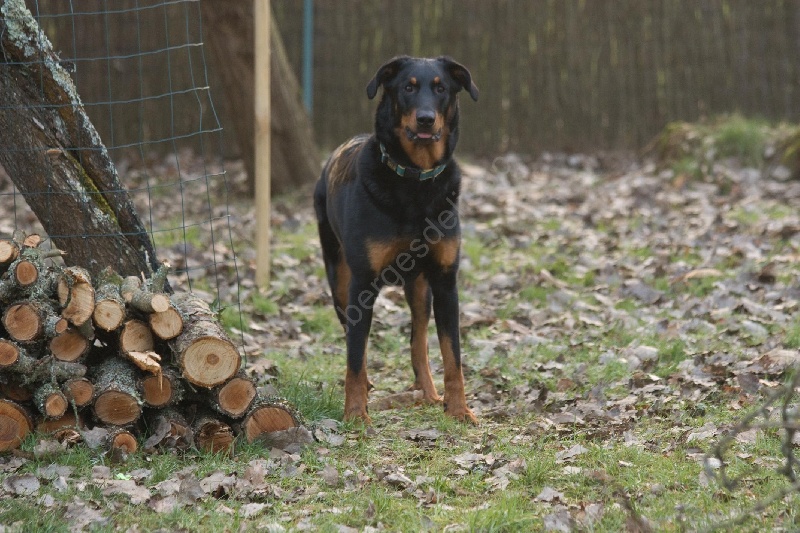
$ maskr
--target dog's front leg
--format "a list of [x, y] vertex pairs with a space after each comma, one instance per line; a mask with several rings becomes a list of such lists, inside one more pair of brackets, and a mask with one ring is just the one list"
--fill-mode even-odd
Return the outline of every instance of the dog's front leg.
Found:
[[345, 311], [346, 323], [347, 368], [345, 380], [345, 405], [344, 420], [362, 419], [366, 424], [371, 424], [371, 420], [367, 412], [367, 405], [369, 385], [366, 366], [367, 346], [373, 312], [373, 308], [377, 293], [372, 286], [353, 282], [350, 286], [348, 293], [348, 305]]
[[433, 304], [436, 327], [443, 359], [444, 373], [444, 406], [446, 414], [466, 422], [477, 424], [477, 420], [475, 416], [466, 404], [464, 380], [461, 361], [459, 331], [459, 305], [455, 269], [439, 274], [431, 279], [431, 287], [433, 294]]

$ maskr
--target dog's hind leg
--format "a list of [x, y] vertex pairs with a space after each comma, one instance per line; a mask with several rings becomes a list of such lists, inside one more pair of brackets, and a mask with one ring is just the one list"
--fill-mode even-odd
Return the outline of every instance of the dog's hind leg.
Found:
[[404, 285], [405, 296], [410, 308], [412, 316], [411, 333], [411, 344], [412, 366], [415, 377], [413, 389], [423, 391], [423, 403], [441, 403], [442, 401], [435, 387], [429, 366], [428, 345], [428, 326], [431, 314], [432, 300], [430, 285], [424, 275], [420, 275]]

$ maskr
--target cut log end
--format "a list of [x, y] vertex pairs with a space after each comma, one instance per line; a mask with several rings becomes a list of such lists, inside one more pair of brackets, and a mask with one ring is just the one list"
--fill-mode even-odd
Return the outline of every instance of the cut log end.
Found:
[[18, 257], [19, 253], [19, 249], [17, 245], [12, 241], [8, 240], [0, 240], [0, 264], [9, 263], [13, 261]]
[[164, 340], [169, 340], [179, 336], [183, 329], [183, 321], [180, 314], [175, 308], [170, 305], [165, 311], [154, 313], [149, 316], [150, 327], [155, 335]]
[[126, 430], [118, 430], [110, 435], [109, 440], [109, 450], [118, 450], [130, 454], [135, 453], [138, 448], [138, 444], [134, 435], [130, 432]]
[[51, 434], [59, 432], [65, 429], [76, 429], [83, 426], [83, 422], [80, 416], [76, 416], [72, 410], [68, 410], [63, 416], [57, 419], [42, 419], [37, 422], [36, 431], [43, 434]]
[[255, 398], [257, 393], [255, 385], [252, 380], [238, 376], [233, 378], [222, 386], [219, 390], [217, 396], [217, 408], [223, 413], [234, 418], [241, 418], [247, 411]]
[[32, 285], [39, 279], [39, 272], [35, 264], [29, 261], [22, 260], [18, 262], [14, 272], [15, 277], [18, 283], [22, 287], [27, 287]]
[[44, 240], [39, 234], [34, 233], [26, 236], [23, 240], [23, 246], [31, 248], [38, 248], [39, 246]]
[[3, 316], [3, 323], [6, 330], [13, 339], [22, 342], [29, 342], [38, 339], [43, 333], [43, 322], [42, 317], [36, 305], [31, 302], [22, 302], [8, 307]]
[[19, 360], [20, 356], [19, 348], [9, 341], [4, 339], [0, 339], [0, 368], [8, 367], [15, 364]]
[[234, 345], [227, 340], [214, 336], [196, 338], [184, 352], [181, 361], [182, 368], [184, 377], [193, 384], [208, 388], [222, 384], [236, 374], [240, 366], [240, 356]]
[[7, 383], [0, 383], [0, 397], [15, 401], [16, 402], [29, 402], [33, 397], [33, 392], [30, 387], [16, 382], [11, 381]]
[[67, 381], [64, 386], [64, 391], [69, 401], [73, 402], [78, 407], [83, 407], [90, 404], [94, 395], [94, 386], [91, 381], [85, 378], [76, 378]]
[[198, 448], [205, 452], [216, 453], [230, 450], [234, 441], [234, 435], [231, 427], [227, 424], [219, 420], [211, 418], [203, 418], [195, 424], [195, 441]]
[[138, 320], [129, 320], [124, 325], [120, 335], [120, 347], [123, 352], [145, 352], [152, 351], [154, 346], [153, 336], [151, 331], [147, 325], [143, 322]]
[[280, 405], [264, 404], [256, 407], [249, 413], [243, 424], [244, 432], [246, 438], [248, 442], [252, 442], [265, 433], [284, 430], [299, 426], [299, 424], [294, 414], [286, 407]]
[[65, 332], [53, 338], [50, 342], [49, 347], [51, 352], [57, 360], [70, 362], [76, 361], [89, 351], [90, 345], [89, 340], [76, 330], [72, 329]]
[[141, 414], [141, 409], [137, 401], [134, 397], [127, 393], [115, 390], [110, 390], [99, 395], [95, 401], [94, 406], [95, 414], [100, 421], [107, 424], [122, 426], [133, 422], [137, 420]]
[[0, 399], [0, 451], [5, 451], [18, 448], [27, 435], [31, 432], [33, 425], [30, 416], [23, 407], [9, 400]]
[[153, 294], [151, 299], [150, 304], [154, 313], [161, 313], [167, 311], [170, 307], [170, 301], [168, 296], [164, 294], [158, 293], [157, 294]]
[[79, 326], [83, 324], [92, 317], [95, 304], [95, 291], [91, 284], [91, 278], [88, 272], [78, 267], [70, 267], [65, 269], [57, 284], [57, 293], [59, 302], [63, 308], [61, 314], [74, 325]]
[[53, 393], [46, 398], [44, 404], [44, 415], [49, 418], [61, 418], [65, 414], [69, 404], [67, 399], [63, 393]]
[[124, 305], [114, 300], [108, 299], [97, 302], [92, 316], [95, 326], [105, 331], [113, 331], [120, 327], [123, 322], [126, 315]]
[[162, 375], [151, 375], [141, 379], [141, 387], [142, 399], [148, 406], [156, 408], [164, 407], [170, 403], [173, 397], [173, 386], [171, 380]]

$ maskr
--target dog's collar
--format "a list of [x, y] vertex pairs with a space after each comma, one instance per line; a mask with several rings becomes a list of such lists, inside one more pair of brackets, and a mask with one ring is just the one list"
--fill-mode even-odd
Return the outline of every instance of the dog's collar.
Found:
[[381, 157], [381, 161], [400, 177], [407, 177], [421, 181], [435, 178], [443, 172], [447, 165], [447, 163], [442, 164], [428, 170], [423, 170], [412, 167], [406, 167], [399, 164], [389, 156], [383, 143], [380, 143]]

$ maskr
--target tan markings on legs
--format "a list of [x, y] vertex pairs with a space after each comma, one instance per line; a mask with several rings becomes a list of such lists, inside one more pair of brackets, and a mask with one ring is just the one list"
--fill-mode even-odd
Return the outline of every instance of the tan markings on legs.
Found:
[[344, 420], [348, 421], [361, 419], [367, 425], [371, 425], [371, 420], [367, 412], [368, 393], [370, 384], [367, 375], [366, 362], [367, 354], [365, 345], [364, 355], [361, 369], [357, 374], [348, 367], [345, 378], [345, 395]]
[[411, 289], [412, 293], [411, 301], [412, 327], [411, 347], [412, 365], [415, 375], [415, 382], [412, 389], [423, 391], [423, 403], [441, 403], [442, 399], [436, 390], [430, 370], [428, 350], [428, 325], [430, 317], [430, 310], [427, 304], [429, 285], [423, 274], [419, 275], [413, 282]]
[[453, 267], [457, 260], [460, 246], [460, 237], [453, 237], [451, 238], [443, 239], [437, 243], [431, 244], [431, 248], [434, 260], [444, 271], [448, 271]]
[[475, 416], [466, 404], [464, 380], [461, 366], [456, 362], [452, 347], [452, 341], [447, 335], [440, 335], [440, 343], [444, 366], [444, 380], [445, 392], [444, 397], [445, 413], [457, 419], [474, 424], [478, 423]]
[[379, 273], [396, 259], [397, 255], [409, 248], [410, 244], [410, 240], [406, 239], [398, 239], [389, 241], [367, 241], [367, 252], [371, 268], [375, 274]]
[[434, 168], [444, 157], [446, 150], [449, 128], [446, 126], [444, 117], [438, 111], [436, 114], [433, 129], [434, 133], [441, 131], [441, 135], [438, 141], [425, 143], [416, 143], [408, 138], [406, 134], [406, 127], [412, 131], [416, 131], [416, 112], [414, 111], [401, 117], [401, 123], [399, 128], [396, 128], [396, 133], [402, 148], [413, 164], [417, 167], [423, 170], [428, 170]]

